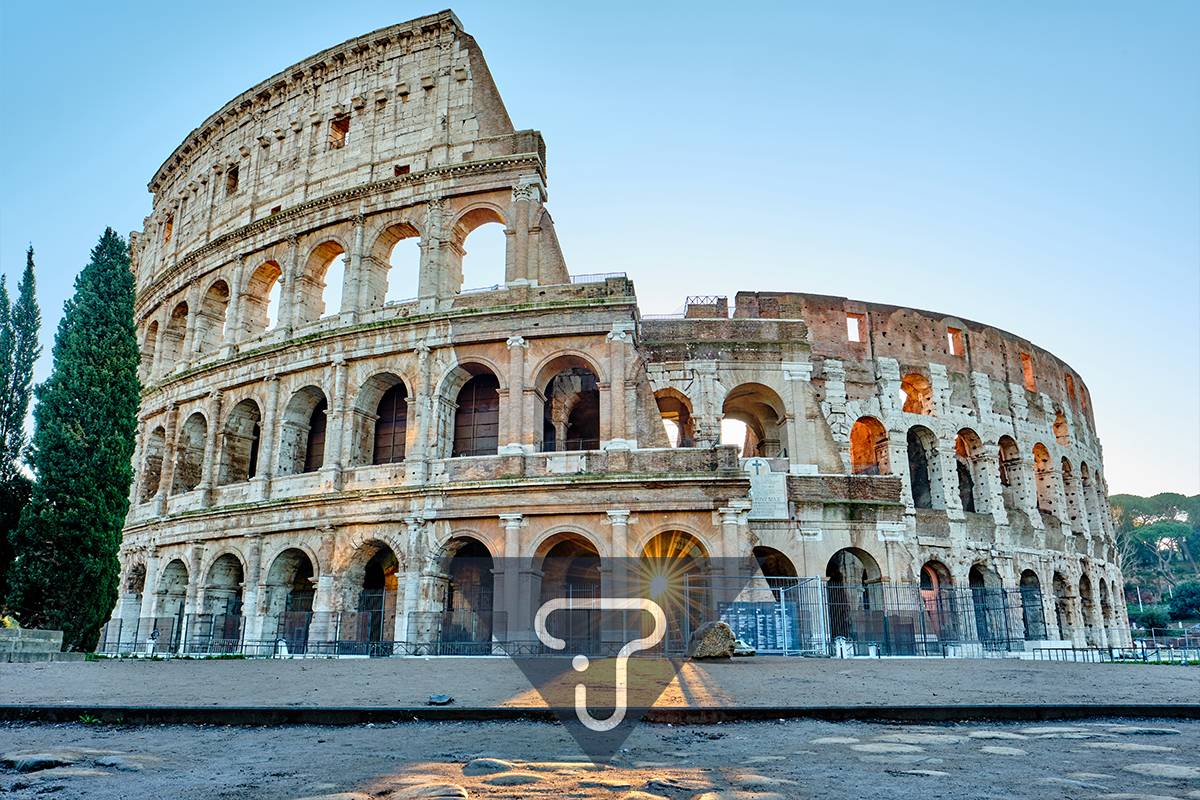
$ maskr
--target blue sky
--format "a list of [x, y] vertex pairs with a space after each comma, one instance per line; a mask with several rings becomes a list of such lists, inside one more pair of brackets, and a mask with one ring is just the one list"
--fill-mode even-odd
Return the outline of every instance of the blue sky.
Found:
[[[452, 8], [481, 44], [516, 126], [543, 130], [549, 147], [550, 205], [572, 273], [627, 271], [635, 281], [644, 312], [674, 312], [688, 293], [734, 294], [739, 289], [812, 291], [938, 310], [1016, 331], [1067, 360], [1090, 386], [1112, 492], [1200, 491], [1200, 47], [1200, 3], [1165, 2], [729, 4], [679, 3], [522, 3], [458, 2]], [[0, 92], [7, 115], [0, 131], [0, 270], [16, 280], [28, 241], [37, 251], [46, 351], [38, 378], [46, 376], [53, 331], [73, 280], [103, 228], [137, 230], [151, 207], [146, 181], [189, 131], [240, 91], [320, 49], [383, 26], [442, 9], [445, 3], [292, 1], [288, 3], [0, 3]]]

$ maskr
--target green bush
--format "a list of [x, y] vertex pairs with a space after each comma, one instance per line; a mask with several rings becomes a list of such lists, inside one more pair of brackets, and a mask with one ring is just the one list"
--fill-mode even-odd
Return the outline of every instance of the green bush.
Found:
[[1145, 628], [1166, 628], [1171, 618], [1166, 607], [1159, 605], [1150, 605], [1141, 610], [1130, 609], [1129, 614], [1131, 622]]
[[1200, 618], [1200, 580], [1191, 580], [1180, 584], [1174, 589], [1169, 604], [1169, 612], [1171, 619], [1184, 620]]

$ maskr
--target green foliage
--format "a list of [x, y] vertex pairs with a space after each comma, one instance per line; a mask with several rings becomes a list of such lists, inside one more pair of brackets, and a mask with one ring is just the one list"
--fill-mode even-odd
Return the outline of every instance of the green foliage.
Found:
[[1165, 598], [1177, 584], [1195, 577], [1200, 571], [1200, 494], [1190, 497], [1175, 493], [1162, 493], [1149, 497], [1130, 495], [1111, 495], [1110, 500], [1117, 529], [1117, 543], [1127, 581], [1142, 589], [1144, 595], [1153, 598]]
[[50, 378], [38, 388], [34, 431], [29, 460], [35, 476], [32, 494], [12, 539], [15, 555], [9, 579], [9, 604], [23, 626], [64, 630], [64, 648], [79, 651], [94, 650], [100, 628], [117, 601], [118, 568], [117, 554], [123, 521], [127, 510], [139, 386], [137, 378], [138, 355], [133, 318], [134, 288], [127, 247], [122, 238], [108, 228], [92, 252], [91, 261], [76, 278], [74, 295], [65, 305], [53, 347], [54, 365]]
[[1191, 580], [1180, 584], [1174, 588], [1169, 605], [1170, 617], [1176, 620], [1186, 620], [1200, 618], [1200, 580]]
[[1129, 610], [1130, 622], [1147, 629], [1160, 628], [1166, 628], [1170, 620], [1167, 608], [1160, 605], [1150, 605], [1140, 611], [1133, 609]]

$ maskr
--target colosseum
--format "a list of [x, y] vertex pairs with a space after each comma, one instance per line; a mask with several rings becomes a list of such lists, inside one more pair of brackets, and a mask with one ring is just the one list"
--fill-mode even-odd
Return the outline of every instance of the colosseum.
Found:
[[[1023, 656], [1045, 647], [1126, 645], [1129, 627], [1089, 393], [1081, 377], [1048, 351], [1004, 330], [940, 313], [805, 293], [741, 291], [734, 297], [680, 297], [683, 314], [644, 316], [625, 273], [571, 275], [548, 208], [546, 146], [538, 130], [515, 130], [477, 43], [449, 11], [375, 31], [316, 54], [238, 95], [192, 131], [151, 178], [152, 212], [131, 239], [143, 386], [129, 511], [121, 548], [121, 593], [101, 645], [107, 651], [336, 655], [501, 654], [530, 642], [530, 597], [593, 595], [626, 559], [676, 560], [701, 575], [717, 560], [744, 562], [772, 589], [705, 612], [725, 617], [763, 653]], [[472, 240], [493, 225], [503, 283], [473, 289]]]

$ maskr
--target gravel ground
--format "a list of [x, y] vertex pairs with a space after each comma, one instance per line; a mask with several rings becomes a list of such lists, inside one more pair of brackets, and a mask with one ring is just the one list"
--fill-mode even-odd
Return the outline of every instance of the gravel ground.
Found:
[[[237, 706], [404, 706], [423, 705], [431, 693], [451, 693], [459, 706], [541, 706], [545, 704], [512, 661], [493, 658], [306, 660], [204, 660], [138, 661], [134, 660], [37, 664], [0, 664], [0, 703]], [[1052, 703], [1196, 703], [1200, 697], [1200, 668], [1133, 664], [1072, 664], [1010, 660], [844, 660], [761, 657], [722, 663], [687, 663], [659, 700], [659, 706], [720, 706], [821, 705]]]
[[[562, 726], [543, 723], [410, 723], [380, 726], [259, 728], [172, 726], [139, 727], [9, 724], [0, 727], [0, 795], [17, 797], [94, 798], [293, 798], [323, 796], [346, 800], [425, 798], [611, 798], [615, 800], [780, 800], [784, 798], [1102, 798], [1128, 800], [1139, 798], [1200, 799], [1200, 722], [1111, 720], [1063, 725], [1018, 724], [910, 726], [796, 720], [687, 727], [639, 725], [611, 766], [586, 763]], [[21, 772], [38, 752], [43, 769]]]

